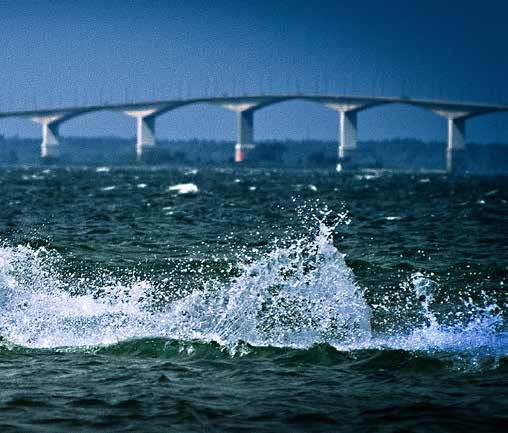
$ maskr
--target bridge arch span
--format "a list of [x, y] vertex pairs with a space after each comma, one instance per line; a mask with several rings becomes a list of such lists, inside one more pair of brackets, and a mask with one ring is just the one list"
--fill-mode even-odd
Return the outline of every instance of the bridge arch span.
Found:
[[[129, 120], [120, 112], [112, 110], [90, 110], [67, 118], [60, 122], [59, 123], [59, 131], [62, 136], [72, 135], [76, 133], [77, 130], [86, 130], [91, 136], [98, 135], [110, 135], [129, 136], [128, 130]], [[96, 120], [106, 120], [107, 126], [95, 126]]]
[[[430, 169], [443, 168], [446, 164], [446, 149], [444, 144], [437, 144], [446, 142], [447, 124], [442, 118], [427, 108], [402, 102], [393, 102], [362, 111], [359, 117], [359, 138], [369, 150], [368, 154], [372, 156], [372, 163], [379, 166], [397, 166], [402, 165], [411, 166], [415, 169], [421, 168]], [[385, 142], [386, 146], [379, 146], [373, 142], [380, 140]], [[418, 139], [423, 139], [424, 143], [419, 143], [417, 147]], [[415, 158], [410, 158], [410, 155], [420, 154]], [[409, 153], [409, 146], [415, 147]]]
[[[333, 137], [337, 137], [337, 129], [329, 126], [334, 122], [338, 123], [338, 116], [336, 112], [318, 101], [298, 98], [292, 98], [265, 104], [260, 108], [255, 108], [256, 128], [256, 137], [262, 140], [277, 139], [296, 139], [300, 140], [307, 139], [317, 139], [328, 140]], [[290, 128], [295, 132], [289, 133]]]
[[[41, 158], [58, 158], [61, 152], [62, 134], [62, 130], [72, 130], [77, 128], [82, 129], [83, 127], [87, 129], [94, 124], [93, 119], [100, 116], [101, 117], [105, 116], [113, 118], [110, 124], [117, 125], [117, 133], [124, 135], [120, 132], [125, 130], [125, 125], [118, 121], [115, 117], [122, 117], [113, 111], [101, 108], [91, 107], [91, 108], [78, 111], [60, 113], [56, 112], [31, 117], [32, 121], [41, 124], [42, 128]], [[111, 135], [116, 132], [109, 129], [107, 131], [101, 130], [97, 135]]]
[[[446, 169], [448, 172], [457, 171], [464, 171], [466, 163], [465, 159], [466, 151], [466, 120], [469, 125], [471, 119], [475, 119], [497, 113], [506, 112], [506, 108], [498, 106], [483, 106], [476, 104], [461, 104], [442, 101], [429, 101], [407, 100], [402, 99], [395, 102], [398, 105], [403, 105], [425, 110], [446, 119], [447, 129], [447, 143], [445, 155], [446, 163]], [[435, 129], [441, 128], [436, 124]]]
[[354, 97], [329, 97], [306, 95], [293, 95], [289, 96], [273, 97], [268, 96], [263, 100], [258, 101], [248, 108], [238, 112], [238, 136], [235, 160], [238, 162], [242, 161], [250, 150], [254, 148], [254, 140], [253, 136], [254, 126], [254, 113], [283, 103], [294, 102], [301, 102], [315, 104], [335, 111], [340, 113], [339, 143], [338, 156], [339, 160], [344, 159], [351, 159], [351, 155], [356, 147], [356, 113], [361, 109], [385, 103], [382, 99], [373, 100], [368, 98]]
[[226, 138], [229, 140], [234, 140], [236, 131], [234, 120], [234, 113], [217, 104], [212, 104], [204, 102], [194, 102], [171, 109], [157, 115], [157, 135], [163, 137], [186, 138], [200, 138], [214, 140], [220, 140]]
[[[126, 114], [136, 118], [137, 125], [136, 140], [136, 151], [137, 159], [141, 160], [148, 156], [147, 154], [154, 150], [157, 142], [156, 135], [156, 120], [158, 125], [157, 129], [162, 128], [163, 135], [176, 135], [184, 136], [191, 130], [193, 137], [200, 136], [200, 130], [207, 130], [207, 139], [222, 139], [224, 130], [233, 139], [235, 133], [234, 126], [229, 117], [228, 112], [221, 105], [212, 103], [206, 100], [192, 100], [159, 109], [141, 108], [134, 110], [123, 111]], [[171, 122], [160, 122], [159, 118], [171, 113]], [[213, 124], [215, 131], [210, 135], [210, 125]], [[218, 130], [222, 132], [220, 135], [217, 134]]]

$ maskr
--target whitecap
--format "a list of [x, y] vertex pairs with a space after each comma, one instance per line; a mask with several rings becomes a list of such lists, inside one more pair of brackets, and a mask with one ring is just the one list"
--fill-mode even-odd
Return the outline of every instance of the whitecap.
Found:
[[98, 167], [96, 170], [97, 173], [104, 172], [110, 172], [110, 168], [105, 166], [101, 166], [103, 167]]
[[[499, 335], [499, 329], [503, 329], [503, 309], [486, 298], [479, 306], [469, 299], [464, 302], [465, 318], [451, 323], [440, 323], [431, 308], [439, 288], [438, 284], [421, 273], [413, 274], [408, 283], [415, 297], [419, 300], [422, 319], [404, 333], [377, 334], [371, 330], [371, 310], [355, 281], [354, 275], [333, 243], [332, 230], [321, 222], [313, 235], [299, 238], [284, 244], [276, 243], [266, 253], [246, 262], [239, 262], [237, 276], [227, 282], [211, 283], [177, 300], [169, 300], [162, 311], [153, 308], [149, 301], [156, 288], [148, 281], [137, 280], [121, 283], [114, 281], [97, 284], [76, 279], [68, 283], [59, 278], [52, 255], [43, 248], [11, 247], [0, 246], [0, 335], [15, 344], [31, 347], [87, 346], [114, 343], [125, 339], [151, 336], [187, 341], [191, 340], [214, 341], [231, 348], [243, 341], [254, 346], [270, 346], [304, 348], [320, 343], [327, 343], [341, 350], [356, 350], [365, 348], [463, 352], [504, 354], [507, 346], [506, 333]], [[390, 312], [391, 305], [371, 305]]]
[[168, 187], [168, 191], [175, 192], [176, 192], [181, 195], [194, 195], [198, 193], [199, 191], [198, 187], [193, 183], [186, 183], [182, 184], [178, 184]]
[[374, 174], [369, 174], [355, 175], [355, 179], [360, 180], [371, 180], [379, 178], [381, 175], [376, 173]]
[[90, 281], [73, 281], [71, 289], [55, 273], [53, 263], [44, 249], [34, 250], [26, 247], [0, 248], [0, 301], [3, 313], [0, 317], [0, 334], [13, 343], [31, 347], [85, 346], [112, 343], [130, 338], [150, 336], [190, 340], [216, 341], [230, 348], [240, 341], [259, 346], [278, 346], [307, 347], [320, 342], [350, 342], [370, 338], [370, 310], [354, 282], [352, 271], [345, 264], [344, 257], [333, 245], [330, 229], [321, 224], [320, 232], [310, 239], [302, 239], [285, 247], [274, 247], [272, 251], [250, 263], [239, 263], [239, 275], [229, 282], [198, 289], [178, 300], [169, 302], [163, 312], [154, 312], [149, 300], [155, 289], [150, 282], [136, 280], [126, 284], [114, 282], [94, 286]]
[[497, 194], [499, 191], [499, 189], [496, 189], [492, 190], [484, 194], [485, 197], [491, 196]]

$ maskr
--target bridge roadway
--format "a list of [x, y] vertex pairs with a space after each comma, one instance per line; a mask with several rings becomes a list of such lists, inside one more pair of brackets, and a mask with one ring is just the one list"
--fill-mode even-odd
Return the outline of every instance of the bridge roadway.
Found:
[[0, 118], [28, 118], [42, 125], [41, 158], [57, 158], [59, 154], [60, 135], [59, 128], [61, 124], [78, 116], [100, 111], [118, 111], [137, 119], [137, 133], [136, 152], [138, 160], [142, 159], [144, 152], [153, 150], [156, 145], [155, 122], [158, 116], [181, 107], [196, 104], [209, 104], [219, 106], [237, 112], [237, 140], [235, 148], [235, 161], [240, 162], [248, 159], [250, 154], [255, 147], [254, 138], [254, 113], [258, 110], [277, 103], [293, 100], [312, 101], [323, 105], [338, 112], [340, 116], [338, 158], [338, 168], [346, 168], [350, 165], [354, 165], [355, 153], [357, 149], [357, 112], [381, 105], [399, 103], [426, 109], [446, 119], [448, 124], [447, 171], [461, 171], [464, 163], [465, 137], [465, 126], [466, 120], [477, 116], [500, 111], [508, 111], [508, 106], [477, 103], [468, 103], [440, 100], [415, 99], [407, 97], [368, 97], [341, 95], [332, 96], [298, 94], [264, 95], [211, 97], [135, 102], [123, 104], [109, 104], [20, 111], [0, 112]]

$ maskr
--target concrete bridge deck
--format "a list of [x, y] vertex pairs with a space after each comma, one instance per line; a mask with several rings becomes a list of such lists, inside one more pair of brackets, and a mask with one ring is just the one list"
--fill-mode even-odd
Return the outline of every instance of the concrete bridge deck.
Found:
[[463, 158], [465, 147], [465, 123], [467, 119], [478, 116], [501, 111], [508, 111], [508, 106], [501, 105], [439, 100], [416, 99], [402, 96], [398, 97], [368, 97], [345, 95], [335, 95], [285, 94], [283, 95], [269, 95], [231, 96], [144, 101], [121, 104], [108, 104], [54, 108], [20, 111], [0, 112], [0, 118], [27, 118], [42, 125], [41, 158], [57, 158], [59, 154], [60, 135], [59, 126], [70, 119], [89, 113], [104, 111], [117, 111], [137, 119], [137, 135], [136, 150], [138, 159], [142, 158], [143, 154], [156, 146], [155, 121], [158, 116], [181, 107], [196, 104], [209, 104], [223, 107], [237, 113], [237, 143], [235, 147], [235, 161], [240, 162], [246, 159], [255, 147], [254, 138], [254, 113], [258, 110], [277, 103], [293, 100], [302, 100], [318, 103], [338, 112], [340, 117], [338, 156], [338, 167], [344, 167], [353, 162], [357, 146], [357, 112], [385, 104], [405, 104], [428, 110], [446, 119], [448, 123], [447, 171], [460, 171], [463, 167]]

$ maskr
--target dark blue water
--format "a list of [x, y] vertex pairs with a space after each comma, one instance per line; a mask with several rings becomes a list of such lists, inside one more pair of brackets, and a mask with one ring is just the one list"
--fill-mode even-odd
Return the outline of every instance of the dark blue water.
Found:
[[0, 218], [0, 432], [37, 432], [104, 431], [110, 432], [213, 431], [308, 432], [339, 431], [502, 431], [508, 423], [508, 335], [506, 327], [508, 258], [508, 179], [435, 174], [351, 173], [257, 169], [3, 167], [0, 173], [2, 200]]

